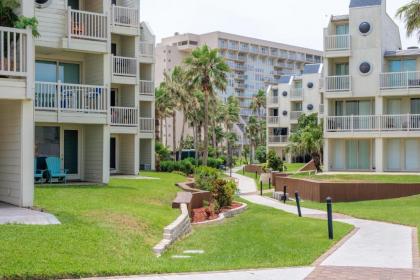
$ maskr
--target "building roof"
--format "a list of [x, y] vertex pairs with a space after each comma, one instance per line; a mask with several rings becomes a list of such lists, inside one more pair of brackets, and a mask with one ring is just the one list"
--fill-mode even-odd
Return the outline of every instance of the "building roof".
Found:
[[322, 69], [322, 64], [308, 64], [304, 66], [303, 75], [308, 74], [314, 74], [321, 73]]
[[351, 0], [350, 4], [350, 8], [360, 7], [373, 6], [377, 6], [382, 4], [382, 0]]
[[384, 55], [386, 57], [390, 57], [407, 56], [420, 56], [420, 49], [416, 48], [412, 49], [402, 50], [390, 51], [386, 51]]
[[279, 84], [289, 84], [292, 78], [292, 76], [281, 76], [279, 80]]

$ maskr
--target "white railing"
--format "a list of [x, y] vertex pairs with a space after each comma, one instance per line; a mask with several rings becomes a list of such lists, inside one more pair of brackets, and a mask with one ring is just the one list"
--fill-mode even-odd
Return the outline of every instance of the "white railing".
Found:
[[138, 124], [138, 110], [137, 108], [129, 107], [111, 107], [111, 123], [112, 125], [121, 126], [129, 126], [136, 127]]
[[69, 111], [89, 113], [107, 113], [107, 89], [102, 86], [72, 84], [43, 82], [35, 82], [35, 107], [37, 110], [58, 111], [56, 110], [65, 111]]
[[287, 143], [289, 138], [289, 136], [287, 135], [279, 135], [277, 136], [273, 135], [269, 135], [268, 140], [269, 138], [269, 144], [283, 143]]
[[139, 13], [138, 9], [134, 8], [130, 8], [126, 7], [118, 6], [113, 5], [111, 10], [112, 12], [112, 24], [117, 25], [131, 27], [138, 27], [139, 25]]
[[154, 53], [155, 47], [153, 43], [141, 42], [139, 44], [139, 52], [141, 56], [148, 57], [153, 57], [154, 55]]
[[139, 82], [139, 90], [141, 95], [154, 95], [154, 83], [153, 81], [141, 80]]
[[272, 125], [276, 125], [280, 123], [280, 117], [278, 116], [268, 116], [267, 119], [268, 124]]
[[68, 30], [69, 38], [74, 38], [105, 41], [108, 39], [108, 25], [107, 21], [108, 19], [107, 15], [103, 14], [84, 11], [74, 10], [70, 8], [68, 10]]
[[351, 38], [349, 34], [344, 34], [346, 35], [330, 35], [325, 37], [325, 50], [328, 51], [350, 50], [350, 46]]
[[319, 107], [319, 113], [320, 115], [324, 114], [325, 107], [324, 104], [320, 104]]
[[291, 111], [290, 114], [290, 119], [293, 120], [298, 120], [299, 118], [303, 113], [302, 111]]
[[147, 133], [154, 132], [155, 124], [155, 120], [152, 118], [148, 118], [140, 117], [139, 120], [139, 126], [140, 132], [145, 132]]
[[290, 98], [293, 99], [302, 99], [303, 97], [303, 88], [293, 88], [291, 89]]
[[416, 71], [414, 72], [403, 72], [381, 73], [380, 76], [380, 88], [383, 89], [416, 88], [420, 88], [420, 71]]
[[340, 116], [326, 117], [326, 132], [360, 132], [377, 131], [381, 132], [392, 131], [420, 131], [420, 114], [404, 114], [402, 115], [384, 115]]
[[15, 76], [26, 76], [27, 72], [28, 56], [28, 45], [32, 39], [30, 36], [30, 30], [25, 29], [21, 29], [9, 28], [0, 26], [0, 75]]
[[351, 81], [351, 76], [330, 76], [325, 78], [325, 90], [328, 92], [349, 91], [351, 91], [352, 86]]
[[124, 57], [118, 56], [114, 56], [112, 57], [113, 63], [113, 74], [119, 76], [123, 76], [136, 77], [137, 73], [137, 59], [135, 58]]
[[279, 97], [277, 96], [270, 96], [268, 99], [268, 105], [276, 104], [276, 106], [279, 102]]

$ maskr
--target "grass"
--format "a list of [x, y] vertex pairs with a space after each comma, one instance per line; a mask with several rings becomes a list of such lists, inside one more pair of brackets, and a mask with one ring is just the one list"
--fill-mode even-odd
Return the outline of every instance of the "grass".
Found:
[[296, 178], [307, 179], [330, 182], [330, 181], [339, 182], [365, 182], [388, 183], [400, 183], [404, 184], [413, 183], [420, 183], [420, 175], [397, 175], [393, 174], [385, 175], [353, 174], [347, 174], [325, 175], [317, 175], [306, 173], [302, 173], [300, 174], [294, 174], [292, 177]]
[[[146, 176], [161, 178], [158, 180], [127, 180], [113, 179], [108, 186], [37, 186], [36, 191], [36, 206], [41, 207], [56, 215], [63, 224], [47, 226], [6, 225], [0, 226], [0, 278], [64, 278], [77, 277], [179, 272], [248, 268], [294, 266], [309, 265], [333, 244], [326, 236], [326, 226], [324, 221], [296, 217], [278, 210], [250, 204], [248, 210], [239, 216], [228, 220], [221, 224], [195, 228], [192, 234], [183, 240], [178, 242], [165, 254], [159, 259], [152, 252], [152, 247], [157, 244], [162, 237], [162, 229], [179, 215], [179, 211], [171, 208], [171, 202], [178, 190], [173, 184], [186, 179], [179, 175], [160, 173], [145, 173]], [[179, 254], [186, 249], [204, 249], [206, 254], [194, 256], [190, 259], [171, 259], [172, 254]], [[351, 227], [344, 224], [337, 224], [335, 228], [338, 239], [350, 231]]]
[[304, 163], [286, 163], [283, 165], [285, 165], [287, 169], [287, 173], [292, 173], [296, 172], [300, 169], [306, 164]]

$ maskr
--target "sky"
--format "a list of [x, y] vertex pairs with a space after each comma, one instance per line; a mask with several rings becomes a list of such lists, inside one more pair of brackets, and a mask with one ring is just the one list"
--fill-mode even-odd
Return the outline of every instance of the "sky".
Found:
[[[350, 0], [223, 0], [141, 0], [141, 20], [149, 23], [156, 36], [156, 42], [160, 42], [161, 38], [172, 36], [175, 32], [184, 33], [206, 33], [216, 31], [220, 31], [304, 47], [322, 50], [323, 46], [323, 29], [327, 24], [331, 15], [347, 14]], [[410, 0], [387, 0], [387, 11], [400, 27], [403, 47], [420, 46], [415, 37], [407, 38], [403, 23], [395, 17], [396, 10]]]

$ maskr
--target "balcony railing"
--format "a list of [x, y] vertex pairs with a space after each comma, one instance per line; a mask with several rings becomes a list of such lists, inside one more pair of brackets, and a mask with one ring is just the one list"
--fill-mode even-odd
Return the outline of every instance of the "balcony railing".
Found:
[[154, 95], [154, 83], [153, 81], [141, 80], [139, 82], [139, 90], [141, 95]]
[[69, 38], [74, 38], [91, 40], [106, 41], [108, 38], [108, 25], [107, 21], [108, 19], [107, 15], [103, 14], [84, 11], [74, 10], [70, 8], [68, 10], [68, 30]]
[[28, 55], [28, 45], [32, 39], [29, 29], [21, 29], [9, 28], [0, 26], [0, 75], [9, 76], [17, 76], [19, 77], [26, 76], [27, 72]]
[[287, 135], [269, 135], [268, 139], [269, 144], [270, 144], [287, 143], [289, 139], [289, 136]]
[[350, 46], [351, 38], [349, 34], [344, 34], [346, 35], [330, 35], [325, 37], [325, 50], [328, 51], [332, 51], [349, 50]]
[[141, 56], [148, 57], [153, 57], [154, 55], [154, 45], [153, 43], [141, 42], [140, 41], [139, 48], [139, 52]]
[[290, 94], [290, 98], [293, 99], [302, 99], [303, 97], [303, 88], [292, 88]]
[[365, 132], [376, 131], [380, 132], [393, 131], [420, 131], [420, 114], [405, 114], [403, 115], [384, 115], [340, 116], [326, 117], [326, 132]]
[[384, 90], [391, 89], [401, 89], [416, 88], [420, 88], [420, 71], [416, 71], [414, 72], [403, 72], [381, 73], [380, 76], [380, 88]]
[[138, 27], [139, 25], [139, 13], [138, 9], [112, 5], [112, 10], [111, 8], [112, 16], [112, 22], [115, 26], [116, 25], [131, 27]]
[[35, 106], [36, 110], [54, 111], [60, 110], [61, 111], [93, 113], [107, 113], [107, 89], [102, 86], [86, 85], [58, 83], [42, 82], [35, 82]]
[[278, 116], [268, 116], [267, 119], [268, 124], [272, 125], [276, 125], [280, 123], [280, 117]]
[[291, 111], [290, 114], [290, 119], [295, 121], [299, 119], [299, 117], [304, 113], [301, 111]]
[[140, 132], [150, 133], [154, 132], [155, 126], [155, 120], [152, 118], [148, 118], [140, 117], [139, 120], [139, 126]]
[[319, 107], [319, 114], [322, 115], [324, 114], [325, 108], [324, 104], [320, 104]]
[[112, 57], [113, 63], [113, 75], [119, 76], [123, 76], [136, 77], [137, 75], [137, 59], [135, 58], [131, 58], [118, 56], [114, 56]]
[[268, 103], [269, 105], [273, 104], [277, 105], [279, 102], [279, 97], [277, 96], [270, 96], [268, 99]]
[[129, 107], [111, 107], [111, 124], [117, 126], [137, 127], [139, 118], [138, 117], [138, 110], [137, 108]]
[[351, 91], [352, 88], [351, 77], [352, 76], [330, 76], [325, 78], [325, 90], [328, 92], [350, 91]]

